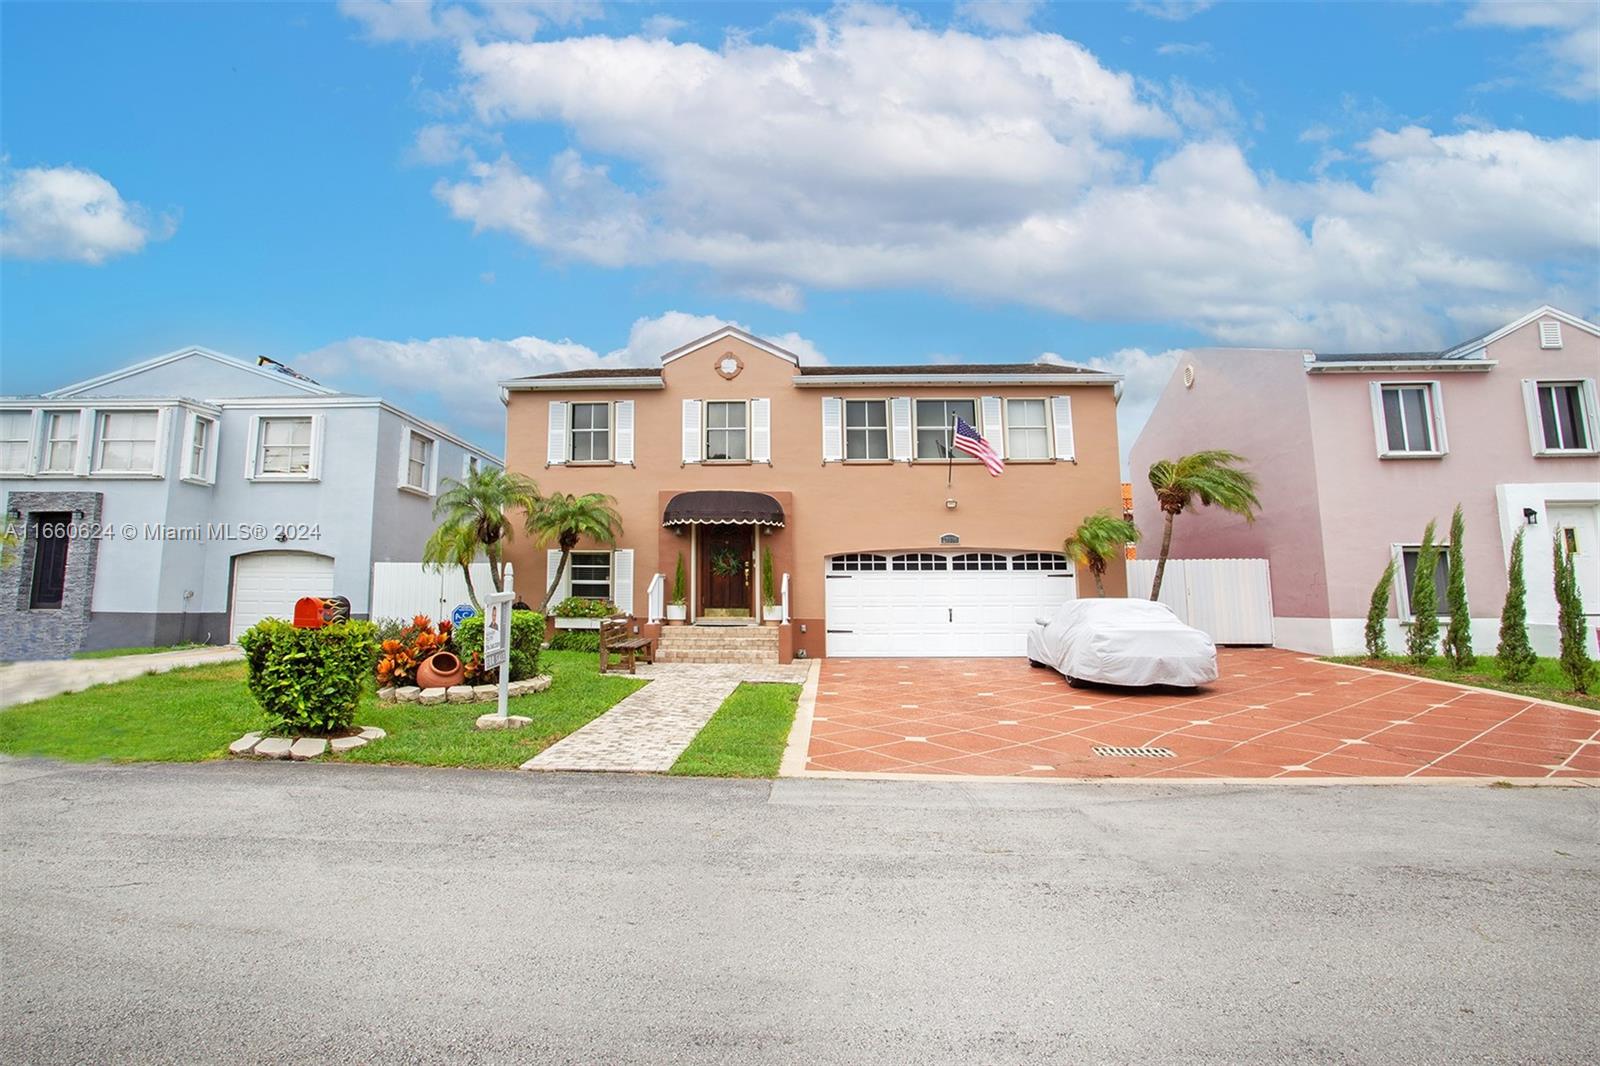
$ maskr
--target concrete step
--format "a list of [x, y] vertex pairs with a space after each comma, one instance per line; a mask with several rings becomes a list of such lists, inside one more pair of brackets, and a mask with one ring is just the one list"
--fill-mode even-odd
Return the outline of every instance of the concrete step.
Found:
[[664, 629], [657, 645], [657, 660], [663, 662], [746, 663], [778, 663], [779, 633], [776, 627], [669, 626]]

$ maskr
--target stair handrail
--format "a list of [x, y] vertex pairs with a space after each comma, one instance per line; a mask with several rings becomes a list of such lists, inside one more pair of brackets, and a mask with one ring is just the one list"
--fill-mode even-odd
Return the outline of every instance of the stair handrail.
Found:
[[781, 584], [781, 613], [780, 624], [788, 624], [790, 620], [790, 574], [786, 572], [782, 575]]
[[665, 574], [657, 573], [652, 577], [647, 590], [647, 621], [652, 624], [663, 621], [664, 615], [664, 602]]

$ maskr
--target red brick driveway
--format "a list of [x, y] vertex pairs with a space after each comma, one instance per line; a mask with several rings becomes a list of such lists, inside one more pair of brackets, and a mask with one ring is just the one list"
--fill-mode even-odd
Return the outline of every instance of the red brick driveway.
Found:
[[[1299, 654], [1275, 649], [1221, 649], [1219, 681], [1195, 694], [1070, 688], [1059, 675], [1016, 659], [835, 659], [822, 662], [806, 770], [866, 773], [1036, 777], [1247, 778], [1600, 778], [1600, 715], [1509, 696], [1315, 662]], [[1172, 751], [1170, 758], [1096, 754], [1095, 747], [1159, 747]]]

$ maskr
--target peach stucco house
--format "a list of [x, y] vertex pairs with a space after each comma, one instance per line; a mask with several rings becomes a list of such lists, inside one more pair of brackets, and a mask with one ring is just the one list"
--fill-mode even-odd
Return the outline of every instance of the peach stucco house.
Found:
[[1160, 512], [1144, 475], [1153, 461], [1205, 448], [1227, 448], [1247, 456], [1261, 481], [1262, 514], [1253, 525], [1200, 507], [1176, 520], [1174, 558], [1265, 557], [1270, 560], [1275, 640], [1281, 646], [1317, 653], [1358, 653], [1372, 588], [1390, 557], [1401, 561], [1391, 608], [1391, 648], [1402, 645], [1417, 544], [1429, 519], [1437, 519], [1441, 541], [1458, 502], [1467, 523], [1464, 554], [1475, 645], [1480, 652], [1494, 650], [1512, 537], [1524, 527], [1530, 634], [1542, 655], [1556, 650], [1551, 537], [1560, 535], [1575, 552], [1586, 609], [1593, 620], [1600, 611], [1600, 443], [1595, 381], [1600, 369], [1600, 326], [1547, 305], [1489, 333], [1437, 352], [1330, 354], [1301, 350], [1240, 349], [1195, 351], [1181, 360], [1131, 453], [1136, 519], [1142, 529], [1159, 530]]
[[[777, 616], [765, 635], [781, 659], [797, 655], [1021, 655], [1025, 630], [1037, 614], [1081, 592], [1087, 581], [1060, 552], [1065, 535], [1088, 512], [1120, 509], [1115, 374], [1051, 365], [803, 366], [793, 353], [730, 326], [663, 355], [657, 368], [557, 373], [506, 381], [508, 468], [534, 477], [543, 491], [598, 492], [614, 496], [624, 529], [617, 545], [582, 544], [559, 593], [611, 599], [653, 633], [680, 557], [686, 570], [685, 609], [691, 627], [670, 627], [666, 637], [713, 639], [714, 627], [759, 627], [763, 614], [761, 553], [771, 550]], [[965, 418], [1007, 457], [1005, 473], [993, 478], [974, 459], [946, 458], [952, 417]], [[512, 551], [524, 593], [545, 583], [557, 556], [520, 541]], [[1126, 585], [1119, 562], [1107, 582], [1119, 594]]]

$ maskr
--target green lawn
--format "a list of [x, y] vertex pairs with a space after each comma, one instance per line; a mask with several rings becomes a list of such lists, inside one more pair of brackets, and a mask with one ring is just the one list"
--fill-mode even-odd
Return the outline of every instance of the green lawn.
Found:
[[90, 651], [80, 651], [73, 654], [72, 658], [76, 660], [87, 660], [159, 653], [184, 650], [207, 646], [197, 643], [186, 643], [168, 646], [115, 648]]
[[[198, 761], [225, 756], [227, 745], [247, 731], [263, 728], [264, 718], [245, 687], [243, 663], [234, 662], [143, 676], [0, 711], [0, 754], [52, 757], [72, 761]], [[349, 761], [511, 769], [604, 711], [637, 688], [641, 681], [624, 676], [599, 676], [595, 654], [546, 651], [541, 657], [541, 669], [555, 678], [549, 690], [511, 700], [511, 711], [534, 719], [524, 730], [476, 732], [471, 724], [493, 704], [419, 706], [378, 704], [371, 692], [364, 697], [355, 722], [385, 729], [389, 737], [342, 756], [324, 756]]]
[[727, 699], [679, 758], [669, 772], [674, 775], [721, 777], [776, 777], [792, 724], [801, 687], [793, 684], [742, 683]]
[[[1363, 656], [1330, 657], [1326, 661], [1363, 666], [1498, 690], [1592, 709], [1600, 710], [1600, 696], [1593, 692], [1583, 696], [1573, 692], [1569, 680], [1560, 668], [1559, 661], [1552, 658], [1540, 658], [1528, 678], [1521, 682], [1510, 682], [1505, 680], [1497, 660], [1491, 655], [1478, 655], [1476, 666], [1466, 671], [1455, 671], [1443, 657], [1436, 657], [1421, 666], [1401, 657], [1373, 660]], [[1590, 689], [1600, 688], [1600, 669]]]

